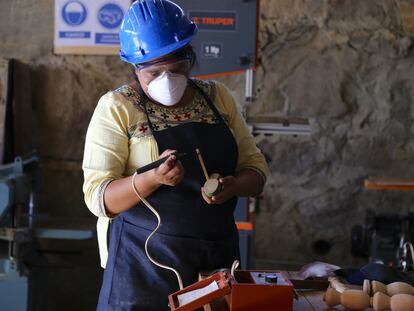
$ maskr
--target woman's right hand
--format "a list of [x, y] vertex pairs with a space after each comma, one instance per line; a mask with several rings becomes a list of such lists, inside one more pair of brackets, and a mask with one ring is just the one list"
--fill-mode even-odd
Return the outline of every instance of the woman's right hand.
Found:
[[180, 161], [176, 157], [176, 156], [171, 154], [177, 151], [175, 150], [166, 149], [159, 157], [161, 158], [170, 155], [169, 158], [157, 168], [153, 169], [154, 178], [158, 184], [163, 185], [175, 186], [181, 182], [184, 176], [184, 169]]

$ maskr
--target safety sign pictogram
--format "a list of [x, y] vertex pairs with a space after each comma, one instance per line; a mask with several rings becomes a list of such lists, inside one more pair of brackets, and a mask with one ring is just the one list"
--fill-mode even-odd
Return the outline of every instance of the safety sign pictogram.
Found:
[[58, 54], [115, 54], [119, 53], [119, 29], [124, 15], [130, 6], [131, 0], [55, 0], [55, 28], [54, 51]]

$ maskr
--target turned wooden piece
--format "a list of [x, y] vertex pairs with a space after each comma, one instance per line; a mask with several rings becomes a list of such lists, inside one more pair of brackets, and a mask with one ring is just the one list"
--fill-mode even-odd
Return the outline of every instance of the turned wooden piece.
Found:
[[331, 287], [333, 288], [340, 293], [344, 292], [345, 290], [349, 289], [349, 284], [346, 284], [341, 281], [338, 277], [329, 277], [328, 279]]
[[204, 193], [209, 197], [212, 197], [218, 194], [222, 190], [222, 186], [220, 182], [219, 183], [219, 178], [221, 178], [220, 174], [216, 173], [215, 173], [211, 175], [210, 176], [205, 183], [203, 189], [204, 189]]
[[341, 293], [339, 292], [333, 288], [329, 287], [325, 293], [324, 298], [323, 298], [325, 302], [329, 307], [333, 307], [341, 303], [340, 302]]
[[390, 308], [390, 297], [385, 294], [381, 292], [376, 292], [372, 298], [372, 305], [374, 310], [377, 311], [381, 311], [386, 310]]
[[222, 177], [219, 173], [214, 173], [210, 175], [209, 178], [212, 179], [218, 179]]
[[[362, 286], [345, 283], [341, 278], [334, 276], [336, 277], [329, 277], [328, 280], [330, 284], [330, 286], [340, 293], [345, 292], [343, 291], [351, 289], [360, 290], [364, 288]], [[367, 282], [369, 283], [368, 279]]]
[[393, 296], [390, 299], [391, 310], [396, 311], [413, 311], [414, 309], [414, 297], [410, 295], [406, 294], [397, 294]]
[[341, 293], [332, 288], [328, 288], [325, 294], [324, 299], [326, 304], [331, 307], [335, 306], [340, 304], [346, 308], [353, 310], [363, 310], [370, 307], [371, 303], [369, 295], [365, 292], [361, 290], [354, 290], [348, 289]]
[[397, 294], [405, 294], [414, 295], [414, 287], [411, 285], [407, 283], [401, 282], [396, 282], [386, 285], [380, 282], [376, 281], [371, 281], [372, 294], [374, 294], [377, 292], [381, 292], [389, 296], [393, 296]]
[[372, 300], [372, 305], [375, 311], [383, 311], [387, 310], [398, 311], [414, 311], [414, 296], [407, 294], [397, 294], [391, 297], [390, 297], [385, 294], [381, 292], [374, 293]]

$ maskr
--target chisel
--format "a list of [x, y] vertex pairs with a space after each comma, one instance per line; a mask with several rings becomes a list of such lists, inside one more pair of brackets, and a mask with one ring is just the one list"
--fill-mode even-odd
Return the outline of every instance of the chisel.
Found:
[[142, 167], [141, 167], [136, 170], [137, 174], [140, 174], [150, 170], [156, 168], [166, 161], [171, 155], [175, 155], [177, 160], [187, 154], [186, 153], [182, 153], [174, 152], [169, 155], [159, 159]]

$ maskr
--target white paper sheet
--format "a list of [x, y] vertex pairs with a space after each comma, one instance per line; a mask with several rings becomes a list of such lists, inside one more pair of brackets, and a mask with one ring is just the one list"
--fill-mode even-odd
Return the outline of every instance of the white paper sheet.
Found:
[[215, 291], [219, 289], [219, 287], [216, 281], [213, 281], [213, 282], [206, 286], [202, 288], [185, 293], [177, 296], [179, 303], [180, 306], [187, 304], [210, 293]]

